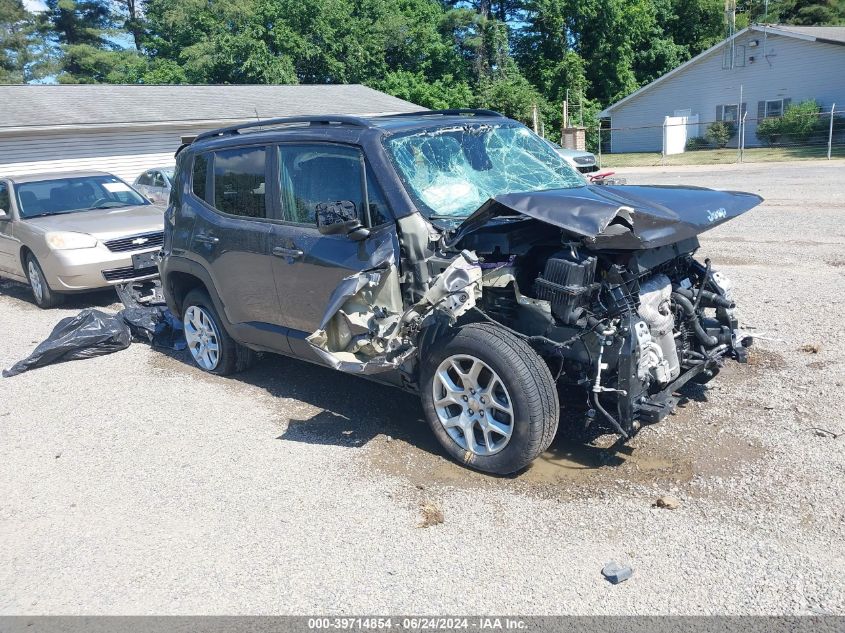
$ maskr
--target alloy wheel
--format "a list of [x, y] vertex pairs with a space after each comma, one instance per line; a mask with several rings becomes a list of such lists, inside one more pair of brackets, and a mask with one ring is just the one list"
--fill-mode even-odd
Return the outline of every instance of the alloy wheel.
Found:
[[514, 429], [514, 419], [513, 402], [502, 379], [490, 366], [473, 355], [450, 355], [441, 363], [435, 373], [432, 386], [434, 406], [437, 417], [450, 437], [463, 449], [478, 455], [491, 455], [503, 450], [510, 440]]
[[30, 283], [36, 300], [40, 303], [43, 299], [43, 286], [44, 282], [39, 271], [38, 267], [33, 260], [30, 259], [27, 266]]
[[193, 305], [186, 310], [183, 320], [185, 336], [190, 353], [197, 364], [206, 371], [214, 370], [218, 366], [220, 355], [220, 339], [216, 324], [210, 314], [200, 306]]

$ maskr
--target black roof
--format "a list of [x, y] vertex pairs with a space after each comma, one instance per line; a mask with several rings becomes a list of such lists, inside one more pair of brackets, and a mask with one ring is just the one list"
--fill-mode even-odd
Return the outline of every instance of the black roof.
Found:
[[325, 132], [339, 128], [349, 130], [380, 130], [391, 133], [452, 124], [463, 125], [484, 120], [507, 120], [502, 114], [489, 110], [455, 109], [457, 110], [428, 110], [398, 114], [375, 116], [325, 115], [286, 117], [253, 122], [216, 129], [198, 135], [193, 142], [241, 136], [244, 132], [251, 133], [261, 133], [284, 132], [305, 128], [313, 132]]

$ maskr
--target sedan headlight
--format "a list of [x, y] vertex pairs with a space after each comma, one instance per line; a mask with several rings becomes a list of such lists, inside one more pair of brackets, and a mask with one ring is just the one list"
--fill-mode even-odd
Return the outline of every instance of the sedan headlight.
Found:
[[48, 232], [46, 235], [46, 241], [49, 247], [56, 250], [63, 250], [92, 248], [97, 245], [97, 239], [93, 236], [88, 234], [75, 232]]

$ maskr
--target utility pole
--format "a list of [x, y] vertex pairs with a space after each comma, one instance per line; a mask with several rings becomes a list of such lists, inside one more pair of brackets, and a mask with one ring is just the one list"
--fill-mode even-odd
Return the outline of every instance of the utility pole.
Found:
[[742, 163], [742, 149], [741, 142], [743, 135], [743, 130], [744, 118], [742, 114], [743, 86], [741, 83], [740, 87], [739, 98], [739, 103], [737, 107], [737, 114], [738, 132], [737, 145], [738, 153], [737, 162]]
[[829, 135], [828, 144], [827, 159], [831, 160], [832, 141], [833, 135], [833, 129], [835, 106], [835, 102], [831, 107], [829, 129]]

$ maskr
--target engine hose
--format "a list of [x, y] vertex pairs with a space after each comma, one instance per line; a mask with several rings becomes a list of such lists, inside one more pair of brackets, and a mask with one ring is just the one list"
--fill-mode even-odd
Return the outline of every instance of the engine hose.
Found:
[[696, 315], [695, 310], [691, 301], [682, 295], [676, 292], [672, 292], [671, 297], [682, 309], [685, 313], [692, 328], [694, 333], [699, 340], [705, 347], [710, 348], [714, 347], [720, 343], [719, 339], [706, 333]]
[[614, 417], [609, 414], [600, 403], [598, 393], [593, 393], [593, 402], [597, 410], [607, 419], [617, 432], [620, 435], [625, 439], [630, 439], [630, 436], [624, 430]]
[[693, 307], [694, 311], [698, 310], [702, 296], [705, 290], [705, 286], [710, 278], [711, 268], [711, 261], [708, 257], [705, 261], [706, 266], [704, 274], [701, 281], [699, 291], [697, 294]]
[[697, 294], [690, 290], [674, 285], [673, 291], [691, 300], [695, 299], [698, 295], [701, 297], [703, 306], [715, 308], [720, 307], [728, 309], [736, 307], [735, 303], [715, 293], [701, 289]]

